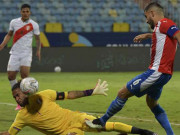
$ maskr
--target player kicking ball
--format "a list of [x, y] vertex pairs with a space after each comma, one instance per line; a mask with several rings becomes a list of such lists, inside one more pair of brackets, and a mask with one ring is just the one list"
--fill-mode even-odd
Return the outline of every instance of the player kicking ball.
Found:
[[[21, 89], [21, 83], [19, 82], [14, 85], [12, 89], [12, 94], [17, 103], [22, 107], [17, 114], [15, 120], [7, 132], [0, 133], [0, 135], [14, 135], [21, 131], [22, 127], [28, 126], [33, 128], [45, 134], [50, 135], [84, 135], [84, 132], [99, 132], [103, 131], [107, 132], [112, 131], [116, 131], [119, 133], [127, 133], [145, 135], [157, 135], [150, 131], [138, 128], [123, 123], [117, 122], [107, 122], [104, 129], [93, 129], [86, 125], [86, 122], [94, 120], [95, 118], [94, 116], [83, 113], [73, 111], [63, 108], [56, 104], [56, 100], [75, 99], [82, 97], [96, 95], [107, 95], [106, 91], [108, 90], [108, 85], [106, 81], [101, 82], [99, 79], [94, 89], [91, 89], [80, 91], [56, 92], [58, 91], [48, 89], [31, 95], [22, 93], [24, 92]], [[27, 83], [25, 86], [30, 88], [27, 84], [31, 85], [33, 83]], [[38, 84], [37, 82], [34, 84]], [[26, 81], [21, 81], [24, 82]]]
[[[149, 38], [153, 39], [152, 40], [151, 53], [151, 61], [148, 70], [143, 73], [138, 75], [132, 79], [124, 86], [119, 90], [117, 96], [111, 103], [105, 114], [100, 118], [94, 120], [88, 125], [93, 128], [103, 128], [108, 120], [114, 115], [118, 112], [121, 111], [128, 100], [130, 98], [133, 96], [141, 97], [146, 95], [146, 101], [147, 105], [150, 109], [159, 123], [164, 129], [167, 135], [175, 135], [172, 128], [167, 115], [165, 111], [161, 106], [159, 102], [163, 88], [170, 80], [172, 76], [173, 72], [173, 65], [177, 48], [177, 43], [180, 43], [180, 30], [174, 22], [164, 16], [164, 8], [160, 4], [156, 2], [152, 2], [147, 5], [144, 11], [144, 14], [146, 18], [146, 21], [154, 31], [151, 33], [140, 34], [134, 38], [134, 42], [138, 43]], [[168, 101], [168, 103], [170, 102], [172, 101]]]

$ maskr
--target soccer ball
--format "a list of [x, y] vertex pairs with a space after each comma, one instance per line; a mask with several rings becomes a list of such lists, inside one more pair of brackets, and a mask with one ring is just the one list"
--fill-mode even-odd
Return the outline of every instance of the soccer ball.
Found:
[[21, 91], [25, 94], [27, 95], [31, 95], [37, 92], [38, 90], [38, 81], [32, 77], [29, 77], [25, 78], [21, 81], [20, 86]]
[[61, 67], [60, 66], [56, 66], [54, 69], [55, 72], [61, 72]]

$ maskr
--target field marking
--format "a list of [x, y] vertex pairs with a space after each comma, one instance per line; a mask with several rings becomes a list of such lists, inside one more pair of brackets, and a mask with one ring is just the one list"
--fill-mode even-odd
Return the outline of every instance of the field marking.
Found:
[[[127, 117], [117, 116], [113, 116], [113, 118], [126, 119], [131, 120], [135, 120], [147, 122], [156, 122], [158, 121], [146, 119], [134, 118]], [[6, 103], [0, 102], [0, 104], [5, 105], [13, 106], [17, 106], [17, 104], [10, 103]], [[88, 112], [84, 112], [91, 115], [104, 115], [101, 113], [96, 113]], [[171, 123], [171, 125], [180, 126], [180, 124], [176, 123]]]
[[5, 105], [13, 106], [17, 106], [17, 104], [7, 103], [0, 102], [0, 104]]

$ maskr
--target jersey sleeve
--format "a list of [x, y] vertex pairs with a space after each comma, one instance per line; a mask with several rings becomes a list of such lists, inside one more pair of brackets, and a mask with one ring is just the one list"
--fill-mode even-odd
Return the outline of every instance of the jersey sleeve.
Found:
[[24, 117], [19, 114], [21, 113], [18, 113], [15, 120], [11, 126], [8, 131], [10, 135], [15, 135], [25, 126], [25, 122], [21, 119]]
[[171, 37], [173, 37], [179, 30], [174, 22], [172, 21], [166, 20], [168, 21], [162, 21], [160, 27], [160, 29], [159, 29], [161, 33], [166, 34]]
[[43, 96], [45, 96], [49, 98], [50, 100], [55, 101], [57, 97], [57, 92], [53, 90], [47, 89], [49, 90], [45, 90], [38, 93], [39, 94]]
[[12, 20], [9, 25], [9, 31], [14, 31], [14, 27], [13, 24], [14, 26], [13, 20]]
[[40, 35], [39, 25], [36, 23], [34, 25], [34, 34], [36, 35]]

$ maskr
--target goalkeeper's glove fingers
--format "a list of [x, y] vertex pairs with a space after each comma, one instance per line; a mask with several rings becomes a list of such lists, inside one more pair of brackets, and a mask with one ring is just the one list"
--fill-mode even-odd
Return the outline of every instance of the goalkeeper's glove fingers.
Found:
[[107, 92], [109, 90], [108, 87], [107, 81], [103, 81], [101, 84], [101, 79], [98, 79], [98, 82], [95, 88], [94, 89], [94, 90], [92, 94], [95, 95], [103, 95], [107, 96], [106, 90]]

